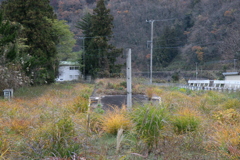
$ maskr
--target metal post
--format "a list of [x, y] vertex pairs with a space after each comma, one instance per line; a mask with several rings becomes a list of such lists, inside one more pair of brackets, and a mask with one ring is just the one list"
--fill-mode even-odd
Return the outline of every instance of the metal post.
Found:
[[131, 66], [131, 48], [128, 48], [127, 55], [127, 69], [126, 67], [127, 71], [127, 107], [128, 111], [131, 111], [132, 107], [132, 73], [131, 69], [132, 71]]

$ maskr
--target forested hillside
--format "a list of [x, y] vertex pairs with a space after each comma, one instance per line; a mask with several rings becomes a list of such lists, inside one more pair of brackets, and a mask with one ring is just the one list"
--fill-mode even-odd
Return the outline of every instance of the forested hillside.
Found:
[[[135, 70], [145, 71], [149, 68], [150, 40], [150, 35], [151, 27], [150, 23], [146, 23], [146, 20], [161, 20], [174, 18], [174, 20], [164, 21], [155, 21], [154, 24], [153, 70], [174, 69], [189, 70], [193, 70], [196, 62], [204, 69], [213, 69], [222, 70], [223, 68], [231, 70], [233, 67], [233, 61], [240, 58], [240, 35], [238, 27], [240, 23], [240, 0], [149, 0], [106, 0], [106, 6], [111, 9], [111, 13], [114, 17], [114, 26], [113, 33], [114, 37], [111, 42], [118, 48], [124, 48], [131, 47], [133, 54], [133, 62]], [[96, 5], [96, 0], [51, 0], [50, 3], [53, 8], [59, 20], [66, 20], [77, 41], [73, 51], [77, 52], [82, 49], [82, 41], [79, 37], [84, 36], [81, 30], [75, 27], [85, 14], [92, 13]]]
[[[211, 66], [206, 64], [215, 64], [214, 61], [220, 62], [225, 66], [230, 68], [234, 58], [238, 59], [240, 55], [239, 38], [240, 34], [238, 30], [240, 11], [240, 1], [236, 0], [149, 0], [106, 0], [107, 7], [111, 9], [111, 13], [114, 17], [114, 37], [112, 43], [118, 47], [124, 48], [128, 47], [132, 47], [134, 67], [142, 70], [147, 69], [150, 50], [147, 46], [147, 41], [150, 40], [150, 23], [146, 23], [146, 20], [160, 20], [174, 18], [174, 20], [166, 21], [154, 21], [154, 64], [153, 69], [158, 70], [162, 67], [166, 67], [175, 64], [175, 68], [190, 69], [194, 67], [196, 61], [208, 70]], [[58, 18], [66, 20], [77, 37], [84, 36], [79, 29], [75, 27], [77, 22], [88, 12], [92, 13], [92, 10], [95, 6], [95, 0], [51, 0], [51, 4], [54, 8]], [[82, 43], [79, 39], [75, 51], [80, 50]], [[215, 69], [223, 69], [218, 64]]]

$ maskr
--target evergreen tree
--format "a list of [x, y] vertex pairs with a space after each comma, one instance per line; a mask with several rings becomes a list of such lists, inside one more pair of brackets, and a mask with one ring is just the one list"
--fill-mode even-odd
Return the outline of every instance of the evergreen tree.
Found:
[[157, 41], [155, 45], [154, 43], [155, 48], [153, 54], [153, 65], [156, 66], [166, 67], [176, 56], [178, 54], [177, 41], [176, 39], [177, 35], [175, 29], [176, 28], [172, 28], [166, 27], [164, 30], [163, 34]]
[[51, 23], [49, 23], [48, 19], [55, 19], [56, 17], [51, 6], [49, 4], [49, 0], [7, 0], [2, 3], [2, 8], [5, 12], [5, 18], [13, 22], [17, 22], [21, 24], [24, 28], [23, 32], [27, 39], [26, 43], [29, 47], [26, 51], [28, 55], [28, 61], [26, 62], [24, 67], [27, 74], [33, 79], [33, 83], [38, 84], [55, 82], [54, 81], [56, 74], [57, 65], [56, 56], [57, 55], [56, 44], [58, 42], [58, 38], [53, 28]]
[[16, 57], [17, 52], [16, 49], [16, 41], [19, 28], [19, 25], [17, 24], [11, 24], [11, 22], [3, 20], [2, 12], [0, 12], [0, 55], [1, 65], [5, 65], [8, 61], [9, 62], [13, 61]]
[[[90, 44], [93, 37], [92, 30], [91, 31], [92, 25], [92, 15], [89, 13], [87, 13], [87, 14], [83, 16], [82, 21], [78, 22], [76, 27], [82, 30], [82, 32], [84, 35], [84, 37], [82, 37], [83, 43], [83, 51], [82, 58], [79, 60], [81, 65], [81, 68], [83, 75], [90, 74], [90, 71], [93, 66], [89, 64], [94, 61], [94, 57], [92, 56], [85, 56], [91, 54], [91, 49], [89, 48], [89, 44]], [[84, 65], [87, 64], [89, 65]], [[87, 53], [89, 54], [86, 54]]]
[[113, 20], [113, 16], [110, 13], [110, 9], [107, 9], [105, 5], [104, 0], [99, 0], [96, 7], [93, 11], [93, 15], [86, 15], [78, 25], [79, 28], [82, 29], [85, 37], [85, 68], [86, 74], [90, 74], [90, 75], [94, 76], [98, 75], [104, 77], [109, 77], [111, 73], [121, 72], [120, 71], [120, 66], [115, 64], [116, 60], [116, 59], [120, 54], [123, 50], [119, 49], [108, 43], [112, 37]]

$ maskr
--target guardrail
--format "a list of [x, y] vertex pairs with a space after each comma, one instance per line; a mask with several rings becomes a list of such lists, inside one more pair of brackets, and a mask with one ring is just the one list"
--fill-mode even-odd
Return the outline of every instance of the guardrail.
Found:
[[221, 80], [189, 80], [188, 82], [188, 86], [183, 87], [186, 88], [188, 88], [194, 90], [204, 90], [202, 89], [207, 90], [240, 90], [240, 81], [228, 80], [229, 81]]

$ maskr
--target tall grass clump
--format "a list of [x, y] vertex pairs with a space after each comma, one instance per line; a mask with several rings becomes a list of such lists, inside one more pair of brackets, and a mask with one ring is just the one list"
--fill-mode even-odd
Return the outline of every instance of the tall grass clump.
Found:
[[161, 96], [165, 105], [167, 106], [167, 108], [175, 109], [179, 107], [180, 106], [190, 106], [194, 103], [192, 103], [192, 98], [189, 96], [182, 93], [178, 91], [168, 91], [161, 95]]
[[177, 112], [178, 113], [174, 116], [173, 117], [171, 121], [174, 128], [174, 131], [179, 134], [180, 134], [197, 130], [200, 124], [200, 119], [195, 112], [190, 110], [191, 109], [185, 108], [187, 109], [183, 109]]
[[101, 122], [104, 115], [103, 116], [104, 111], [103, 113], [98, 113], [94, 111], [90, 111], [92, 112], [89, 112], [88, 119], [86, 119], [86, 122], [84, 122], [85, 125], [86, 123], [88, 128], [85, 129], [93, 133], [101, 133], [102, 131], [102, 127]]
[[164, 92], [163, 89], [158, 88], [154, 88], [154, 92], [153, 90], [154, 94], [157, 94], [155, 95], [159, 96]]
[[222, 107], [226, 109], [237, 108], [239, 108], [240, 106], [240, 101], [239, 100], [235, 98], [236, 99], [229, 99], [225, 102], [222, 104]]
[[107, 111], [103, 116], [101, 121], [102, 127], [103, 130], [107, 133], [116, 135], [119, 129], [128, 130], [132, 127], [132, 124], [130, 119], [127, 114], [126, 109], [124, 106], [122, 109], [118, 109], [117, 107], [113, 109], [115, 110], [109, 111]]
[[218, 122], [219, 123], [225, 123], [234, 125], [235, 124], [240, 123], [240, 115], [238, 111], [237, 113], [237, 110], [231, 108], [231, 109], [222, 110], [218, 111], [213, 114], [214, 120], [215, 118]]
[[224, 94], [218, 92], [212, 91], [208, 91], [205, 96], [209, 104], [213, 105], [217, 105], [217, 104], [225, 102], [227, 98], [226, 99], [226, 95], [225, 97]]
[[89, 104], [88, 96], [77, 96], [77, 97], [73, 99], [73, 105], [75, 112], [84, 113], [86, 113], [88, 110], [88, 102]]
[[164, 127], [164, 126], [168, 119], [168, 115], [169, 115], [167, 110], [163, 105], [155, 106], [154, 106], [150, 104], [146, 104], [143, 106], [138, 106], [135, 108], [134, 109], [131, 115], [133, 121], [135, 125], [135, 129], [137, 134], [141, 140], [142, 140], [147, 144], [149, 152], [151, 151], [154, 145], [155, 143], [156, 145], [159, 140], [159, 139], [161, 136], [161, 132]]
[[147, 96], [149, 100], [151, 100], [153, 96], [154, 92], [154, 89], [152, 88], [147, 88], [146, 93]]
[[29, 127], [31, 123], [31, 121], [23, 119], [13, 119], [11, 122], [10, 126], [11, 130], [18, 134], [22, 134], [22, 133], [27, 131], [28, 129], [29, 131]]
[[34, 141], [39, 143], [37, 145], [41, 145], [43, 150], [42, 153], [45, 156], [55, 156], [63, 158], [70, 157], [75, 153], [79, 151], [80, 146], [74, 138], [76, 135], [74, 127], [74, 124], [70, 117], [64, 117], [66, 118], [61, 118], [52, 124], [50, 124], [42, 129], [39, 134]]
[[7, 153], [9, 149], [8, 145], [7, 140], [2, 138], [0, 134], [0, 159], [4, 159], [4, 157]]
[[223, 124], [216, 124], [212, 127], [215, 131], [210, 136], [214, 143], [212, 143], [213, 147], [217, 150], [214, 151], [221, 154], [219, 155], [221, 155], [227, 159], [229, 159], [236, 160], [240, 158], [240, 140], [239, 136], [240, 132], [240, 126], [239, 124], [235, 125]]

